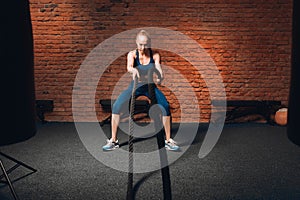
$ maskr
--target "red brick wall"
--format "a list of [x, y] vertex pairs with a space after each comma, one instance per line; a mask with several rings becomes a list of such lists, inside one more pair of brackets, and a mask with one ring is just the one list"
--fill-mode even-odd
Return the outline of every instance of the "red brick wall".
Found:
[[[53, 121], [72, 121], [72, 90], [76, 74], [82, 62], [92, 49], [105, 40], [116, 34], [130, 29], [144, 27], [160, 27], [182, 32], [199, 43], [211, 57], [219, 70], [224, 82], [226, 93], [228, 99], [262, 100], [278, 100], [287, 105], [290, 79], [292, 0], [230, 0], [200, 1], [192, 0], [164, 2], [160, 1], [120, 0], [30, 0], [34, 40], [36, 99], [54, 99], [54, 112], [46, 114], [46, 120]], [[201, 122], [208, 122], [210, 115], [210, 106], [209, 91], [201, 74], [196, 73], [192, 65], [178, 55], [162, 50], [162, 64], [169, 66], [179, 71], [191, 84], [197, 96], [201, 112]], [[108, 113], [103, 113], [99, 103], [99, 99], [110, 98], [117, 82], [126, 72], [126, 57], [123, 55], [112, 63], [99, 82], [95, 98], [95, 107], [99, 121]], [[174, 93], [167, 88], [161, 88], [171, 105], [171, 110], [174, 121], [178, 121], [180, 116], [180, 106]], [[172, 82], [177, 91], [185, 90], [179, 79], [174, 78], [171, 71], [166, 69], [166, 81]], [[118, 91], [124, 89], [128, 83], [130, 78], [125, 77]], [[193, 122], [195, 118], [191, 117], [189, 121]], [[190, 104], [189, 98], [184, 103]], [[88, 121], [91, 119], [87, 118], [81, 120]], [[83, 108], [86, 102], [81, 102]]]

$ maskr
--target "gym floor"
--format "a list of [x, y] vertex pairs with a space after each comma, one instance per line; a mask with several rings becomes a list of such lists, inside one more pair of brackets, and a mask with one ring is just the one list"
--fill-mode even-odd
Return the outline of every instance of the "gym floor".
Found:
[[[225, 124], [221, 137], [212, 151], [201, 160], [198, 156], [199, 150], [207, 129], [208, 124], [199, 124], [198, 133], [189, 149], [177, 160], [169, 166], [170, 170], [172, 193], [172, 199], [178, 200], [185, 199], [252, 199], [300, 199], [300, 148], [289, 141], [286, 135], [286, 127], [270, 125], [265, 123], [250, 123]], [[49, 122], [45, 124], [38, 124], [38, 130], [35, 136], [26, 141], [1, 147], [1, 151], [35, 168], [37, 172], [30, 174], [30, 170], [20, 166], [9, 174], [16, 192], [20, 199], [47, 200], [68, 199], [72, 200], [93, 199], [125, 199], [127, 187], [127, 173], [111, 169], [94, 158], [83, 145], [73, 123], [59, 123]], [[163, 199], [162, 184], [160, 171], [134, 174], [134, 193], [135, 199]], [[8, 186], [0, 182], [0, 200], [6, 200], [13, 199]], [[149, 145], [149, 149], [156, 146], [156, 139], [153, 137], [134, 144], [138, 149], [140, 145]], [[1, 157], [7, 170], [15, 164], [9, 160]], [[121, 143], [127, 141], [127, 135], [120, 133], [119, 138]], [[110, 130], [109, 124], [105, 124], [102, 128], [108, 135]], [[100, 149], [105, 141], [98, 145]], [[179, 125], [174, 124], [173, 130]], [[122, 148], [127, 148], [124, 144]]]

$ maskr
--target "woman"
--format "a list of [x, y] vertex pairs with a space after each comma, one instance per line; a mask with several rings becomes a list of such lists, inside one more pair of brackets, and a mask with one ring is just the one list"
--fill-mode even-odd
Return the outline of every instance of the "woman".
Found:
[[[163, 79], [163, 74], [160, 63], [160, 56], [158, 52], [153, 53], [150, 47], [151, 40], [147, 32], [142, 30], [137, 34], [136, 39], [137, 49], [129, 52], [127, 56], [127, 71], [132, 74], [133, 80], [136, 75], [138, 78], [138, 82], [136, 92], [136, 96], [142, 95], [149, 96], [148, 92], [147, 77], [146, 77], [149, 70], [155, 67], [162, 77], [156, 81], [160, 84]], [[107, 144], [102, 149], [106, 151], [113, 150], [120, 147], [117, 138], [117, 130], [119, 123], [120, 119], [120, 115], [121, 109], [124, 104], [129, 102], [132, 93], [134, 81], [132, 81], [127, 89], [121, 93], [113, 105], [112, 110], [111, 128], [112, 132], [111, 139], [107, 140]], [[155, 86], [155, 92], [157, 103], [163, 108], [162, 116], [164, 129], [165, 131], [165, 145], [166, 149], [175, 151], [179, 149], [175, 141], [171, 138], [170, 117], [170, 110], [169, 105], [163, 93]]]

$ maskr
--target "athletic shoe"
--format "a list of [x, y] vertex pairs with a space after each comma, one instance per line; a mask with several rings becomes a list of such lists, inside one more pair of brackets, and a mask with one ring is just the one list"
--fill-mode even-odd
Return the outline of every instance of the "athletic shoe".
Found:
[[105, 151], [109, 151], [114, 150], [117, 148], [119, 148], [119, 144], [117, 139], [114, 143], [112, 140], [112, 139], [108, 140], [107, 139], [107, 144], [101, 148]]
[[179, 150], [179, 146], [177, 144], [174, 140], [170, 138], [169, 141], [165, 140], [165, 148], [168, 150], [175, 151]]

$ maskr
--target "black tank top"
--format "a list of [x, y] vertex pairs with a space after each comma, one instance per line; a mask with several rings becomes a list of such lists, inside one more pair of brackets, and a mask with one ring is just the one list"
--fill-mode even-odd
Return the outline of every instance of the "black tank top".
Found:
[[150, 60], [148, 64], [144, 65], [141, 64], [139, 58], [139, 53], [137, 49], [136, 52], [136, 57], [134, 63], [134, 68], [135, 66], [138, 70], [140, 75], [140, 81], [142, 82], [146, 82], [148, 81], [147, 78], [148, 71], [152, 69], [155, 65], [155, 62], [154, 62], [152, 50], [150, 48]]

